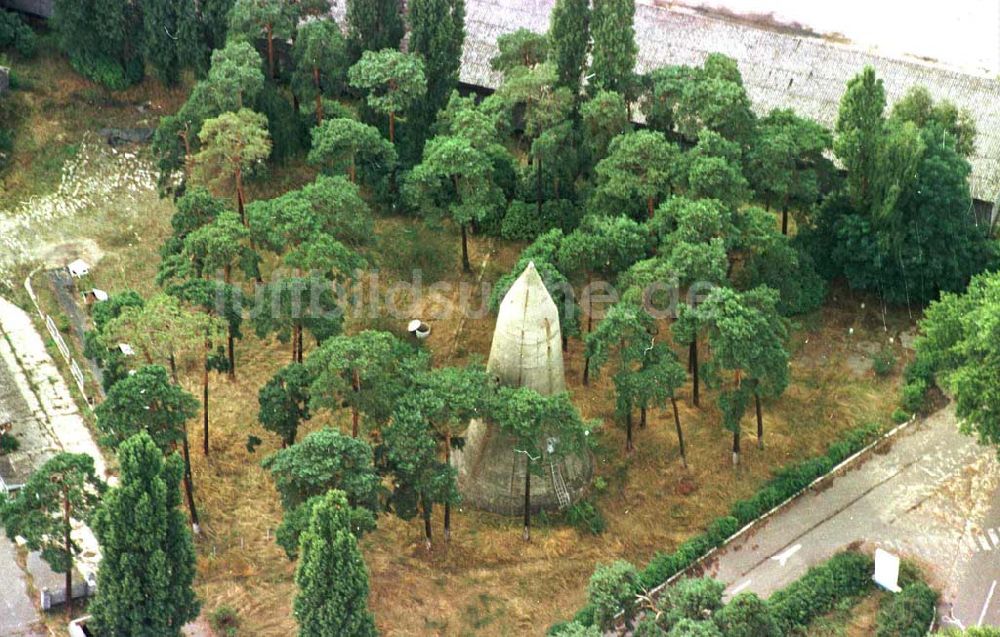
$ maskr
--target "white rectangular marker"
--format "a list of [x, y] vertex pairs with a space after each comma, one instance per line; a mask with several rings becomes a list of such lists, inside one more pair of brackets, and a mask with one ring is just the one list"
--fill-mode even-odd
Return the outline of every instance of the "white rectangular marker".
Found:
[[994, 529], [988, 529], [987, 532], [990, 540], [995, 547], [1000, 546], [1000, 538], [998, 538], [997, 534]]
[[992, 547], [986, 539], [986, 538], [980, 535], [977, 538], [983, 550], [987, 551], [992, 550]]

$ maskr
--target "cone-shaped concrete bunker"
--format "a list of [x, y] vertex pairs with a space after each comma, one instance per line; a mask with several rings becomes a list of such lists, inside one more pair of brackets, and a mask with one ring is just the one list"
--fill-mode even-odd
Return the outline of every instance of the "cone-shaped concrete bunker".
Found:
[[[558, 310], [533, 263], [529, 264], [507, 293], [500, 304], [487, 369], [503, 386], [528, 387], [546, 395], [566, 391]], [[523, 491], [526, 458], [514, 452], [514, 440], [502, 433], [496, 425], [474, 420], [468, 428], [464, 448], [453, 455], [453, 461], [458, 471], [459, 488], [466, 503], [477, 508], [503, 514], [517, 514], [523, 511]], [[532, 508], [553, 510], [567, 506], [578, 499], [589, 485], [593, 474], [592, 459], [587, 451], [578, 456], [568, 457], [556, 462], [543, 462], [543, 477], [532, 479]]]

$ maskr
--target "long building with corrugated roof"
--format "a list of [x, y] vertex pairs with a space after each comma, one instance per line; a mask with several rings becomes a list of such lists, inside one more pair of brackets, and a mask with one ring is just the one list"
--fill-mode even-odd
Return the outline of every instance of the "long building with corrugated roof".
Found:
[[[970, 184], [973, 197], [982, 201], [997, 201], [1000, 188], [1000, 82], [995, 78], [964, 72], [922, 60], [893, 57], [815, 35], [762, 26], [682, 8], [639, 0], [636, 7], [635, 30], [639, 50], [637, 72], [642, 73], [665, 65], [700, 65], [710, 52], [720, 52], [737, 60], [754, 111], [762, 115], [775, 108], [793, 108], [797, 113], [832, 128], [847, 81], [869, 64], [883, 81], [889, 105], [901, 98], [912, 85], [924, 85], [935, 99], [946, 99], [970, 113], [977, 126], [976, 150], [970, 158], [972, 169]], [[497, 54], [497, 36], [523, 28], [545, 33], [555, 0], [466, 0], [466, 36], [460, 76], [463, 85], [494, 90], [500, 85], [503, 76], [490, 68], [490, 60]], [[343, 0], [334, 5], [334, 17], [343, 18]]]

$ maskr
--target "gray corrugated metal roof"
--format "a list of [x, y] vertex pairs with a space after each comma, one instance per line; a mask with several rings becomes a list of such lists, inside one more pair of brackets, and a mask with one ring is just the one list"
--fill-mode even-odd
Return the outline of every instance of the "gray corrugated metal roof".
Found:
[[[884, 83], [888, 102], [892, 105], [913, 85], [924, 85], [935, 99], [947, 99], [971, 114], [978, 128], [970, 185], [973, 197], [993, 202], [1000, 191], [1000, 81], [971, 74], [924, 62], [883, 56], [875, 52], [814, 37], [775, 31], [683, 10], [640, 3], [636, 6], [635, 29], [639, 47], [638, 72], [645, 72], [656, 67], [677, 64], [699, 65], [710, 52], [720, 52], [737, 60], [754, 109], [762, 114], [779, 107], [789, 107], [832, 128], [846, 83], [866, 65], [871, 65]], [[466, 0], [466, 37], [460, 79], [465, 84], [496, 89], [503, 77], [490, 68], [490, 60], [496, 53], [496, 37], [523, 27], [542, 33], [547, 30], [550, 13], [555, 0]], [[343, 14], [342, 5], [333, 10], [338, 20]]]

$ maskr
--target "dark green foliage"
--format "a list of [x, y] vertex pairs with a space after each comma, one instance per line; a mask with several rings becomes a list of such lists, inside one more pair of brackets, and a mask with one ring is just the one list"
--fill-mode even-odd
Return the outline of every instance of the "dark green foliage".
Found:
[[559, 85], [568, 88], [575, 97], [580, 93], [581, 81], [587, 66], [587, 55], [590, 44], [590, 13], [589, 0], [557, 0], [552, 11], [548, 36], [550, 60], [555, 64]]
[[724, 637], [783, 637], [779, 631], [768, 604], [753, 593], [741, 593], [732, 598], [728, 603], [714, 614], [713, 619]]
[[8, 433], [0, 434], [0, 455], [2, 455], [17, 451], [20, 447], [20, 443], [14, 435]]
[[158, 365], [146, 365], [115, 383], [109, 390], [106, 398], [95, 410], [98, 430], [103, 434], [101, 443], [115, 448], [140, 432], [149, 435], [163, 453], [168, 453], [182, 443], [185, 436], [185, 423], [198, 413], [198, 402], [193, 396], [181, 387], [170, 382], [166, 369]]
[[276, 162], [280, 163], [297, 154], [305, 148], [308, 144], [307, 130], [303, 127], [301, 120], [289, 101], [273, 83], [265, 83], [254, 101], [253, 109], [267, 117], [267, 127], [272, 143], [272, 148], [270, 158]]
[[347, 39], [349, 59], [353, 63], [359, 59], [364, 51], [378, 51], [388, 48], [397, 50], [405, 32], [405, 27], [398, 0], [346, 0], [346, 18], [348, 33]]
[[996, 338], [995, 330], [1000, 284], [1000, 274], [993, 273], [979, 275], [973, 278], [965, 294], [944, 294], [941, 299], [928, 307], [920, 324], [922, 333], [916, 343], [916, 359], [907, 371], [903, 405], [912, 410], [921, 405], [924, 392], [934, 383], [954, 396], [961, 430], [965, 433], [976, 435], [981, 444], [1000, 445], [1000, 423], [998, 403], [998, 377], [996, 365], [1000, 340]]
[[[297, 560], [301, 535], [308, 527], [312, 514], [314, 506], [322, 500], [323, 496], [318, 495], [311, 497], [301, 504], [285, 511], [281, 523], [275, 528], [275, 540], [278, 545], [283, 548], [289, 560]], [[349, 528], [356, 538], [360, 538], [366, 533], [373, 531], [376, 527], [376, 513], [367, 508], [356, 506], [349, 506]]]
[[498, 55], [491, 59], [491, 68], [504, 73], [519, 66], [532, 67], [547, 60], [549, 49], [549, 43], [546, 35], [536, 33], [528, 29], [522, 28], [516, 31], [500, 35], [497, 39]]
[[601, 637], [601, 632], [597, 627], [583, 624], [574, 621], [565, 623], [553, 627], [546, 633], [550, 637]]
[[927, 629], [935, 618], [938, 599], [938, 594], [923, 582], [918, 581], [906, 586], [898, 594], [885, 598], [878, 612], [876, 622], [876, 637], [924, 637], [927, 633]]
[[200, 71], [204, 72], [210, 51], [203, 38], [202, 27], [197, 14], [197, 3], [193, 0], [154, 0], [142, 3], [143, 35], [143, 52], [148, 63], [152, 66], [157, 77], [166, 84], [173, 85], [179, 81], [181, 67], [186, 64], [190, 64]]
[[872, 356], [872, 367], [877, 377], [885, 377], [891, 374], [895, 367], [897, 360], [895, 355], [891, 348], [886, 347]]
[[300, 99], [315, 100], [317, 121], [322, 121], [324, 115], [323, 100], [324, 96], [334, 96], [342, 90], [346, 76], [347, 65], [346, 46], [339, 27], [331, 18], [320, 20], [311, 20], [300, 25], [291, 51], [294, 65], [291, 81], [292, 87]]
[[377, 635], [372, 614], [367, 608], [368, 576], [357, 541], [350, 528], [350, 514], [347, 499], [341, 491], [330, 491], [314, 506], [308, 527], [302, 534], [300, 546], [301, 557], [295, 575], [298, 592], [294, 601], [294, 613], [300, 627], [299, 637], [328, 637], [335, 635], [358, 637], [373, 637]]
[[237, 610], [233, 607], [229, 605], [221, 605], [208, 613], [208, 619], [210, 627], [221, 637], [237, 637], [239, 633], [240, 619]]
[[139, 5], [123, 3], [117, 0], [56, 0], [51, 24], [57, 33], [60, 46], [67, 54], [74, 68], [82, 74], [113, 90], [122, 90], [140, 81], [144, 74], [142, 26], [142, 17]]
[[596, 535], [603, 533], [606, 527], [606, 523], [599, 509], [589, 500], [582, 500], [574, 503], [565, 513], [566, 521], [580, 530]]
[[287, 512], [306, 502], [309, 498], [322, 495], [331, 489], [337, 489], [345, 493], [350, 505], [376, 510], [378, 503], [379, 480], [374, 468], [372, 448], [365, 442], [345, 435], [333, 429], [325, 428], [310, 434], [294, 445], [278, 451], [264, 460], [261, 465], [270, 472], [281, 497], [283, 506]]
[[423, 58], [427, 81], [427, 98], [420, 104], [418, 116], [425, 127], [430, 125], [440, 109], [444, 107], [457, 84], [465, 35], [465, 0], [410, 0], [407, 6], [410, 30], [408, 51]]
[[574, 229], [578, 220], [578, 207], [573, 201], [564, 199], [546, 201], [542, 205], [542, 216], [537, 216], [537, 206], [533, 203], [515, 200], [510, 203], [503, 218], [500, 234], [505, 239], [512, 240], [529, 241], [552, 229], [558, 229], [568, 232]]
[[739, 269], [733, 272], [731, 279], [736, 287], [744, 290], [766, 285], [779, 293], [778, 310], [784, 316], [793, 316], [810, 312], [820, 307], [825, 299], [827, 290], [826, 283], [816, 270], [812, 257], [779, 233], [772, 227], [768, 227], [764, 237], [757, 237], [747, 258]]
[[36, 48], [36, 36], [29, 26], [14, 12], [0, 9], [0, 49], [14, 48], [20, 55], [27, 57], [33, 56]]
[[635, 39], [633, 23], [634, 19], [635, 7], [633, 0], [594, 0], [590, 24], [590, 31], [592, 38], [591, 80], [589, 86], [592, 91], [608, 90], [617, 92], [627, 96], [632, 96], [636, 85], [634, 73], [638, 48]]
[[811, 568], [804, 576], [787, 587], [776, 592], [767, 601], [782, 635], [790, 635], [804, 628], [815, 618], [832, 610], [839, 601], [866, 593], [872, 588], [871, 575], [873, 563], [870, 557], [856, 553], [840, 553], [822, 565]]
[[259, 405], [258, 420], [265, 429], [280, 436], [285, 447], [294, 444], [299, 424], [311, 417], [308, 406], [309, 390], [312, 379], [304, 364], [294, 363], [281, 369], [259, 390], [258, 397]]
[[612, 628], [614, 618], [619, 612], [624, 613], [626, 622], [630, 621], [636, 610], [637, 603], [636, 596], [641, 590], [639, 575], [634, 565], [622, 560], [618, 560], [608, 565], [598, 564], [588, 584], [588, 601], [593, 605], [595, 622], [603, 631]]
[[698, 578], [694, 579], [682, 579], [666, 591], [658, 606], [663, 615], [661, 619], [667, 627], [674, 627], [686, 620], [703, 620], [709, 617], [722, 606], [722, 594], [725, 588], [724, 584], [710, 578]]
[[192, 588], [195, 571], [195, 552], [185, 518], [179, 509], [183, 463], [176, 453], [164, 459], [162, 451], [144, 431], [122, 444], [117, 455], [121, 467], [119, 486], [109, 491], [95, 514], [92, 527], [101, 546], [102, 559], [98, 576], [98, 594], [87, 608], [92, 616], [90, 624], [97, 633], [111, 637], [164, 637], [179, 636], [183, 625], [198, 616], [200, 606]]

